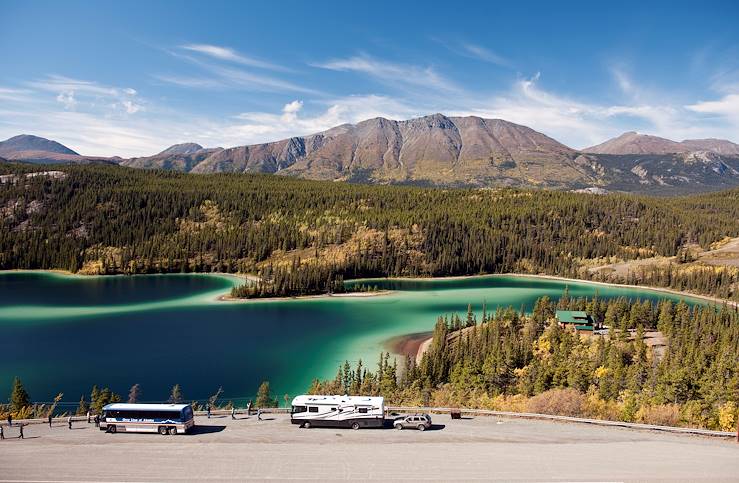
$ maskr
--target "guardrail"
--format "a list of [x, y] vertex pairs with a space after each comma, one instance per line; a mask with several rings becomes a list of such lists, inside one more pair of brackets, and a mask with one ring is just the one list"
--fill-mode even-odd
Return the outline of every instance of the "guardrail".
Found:
[[661, 431], [675, 433], [727, 438], [736, 437], [739, 443], [739, 432], [719, 431], [695, 428], [690, 428], [654, 425], [646, 424], [584, 418], [533, 413], [524, 413], [488, 410], [456, 408], [399, 406], [387, 406], [386, 411], [411, 412], [450, 413], [457, 410], [463, 414], [493, 416], [527, 419], [545, 420], [586, 424], [644, 430]]

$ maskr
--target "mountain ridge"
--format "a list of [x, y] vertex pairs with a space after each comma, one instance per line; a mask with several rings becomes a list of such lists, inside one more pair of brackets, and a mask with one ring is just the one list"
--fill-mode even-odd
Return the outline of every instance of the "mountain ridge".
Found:
[[575, 150], [542, 133], [525, 126], [500, 119], [490, 119], [474, 116], [448, 116], [436, 114], [400, 121], [378, 117], [351, 124], [342, 124], [321, 132], [264, 143], [226, 148], [205, 148], [195, 143], [175, 144], [154, 155], [127, 159], [113, 158], [94, 158], [62, 153], [35, 155], [34, 162], [114, 162], [130, 168], [159, 169], [198, 173], [263, 173], [288, 175], [311, 179], [389, 184], [415, 184], [457, 187], [517, 186], [562, 189], [588, 189], [593, 192], [616, 191], [639, 192], [678, 192], [705, 191], [739, 186], [739, 145], [726, 140], [707, 138], [678, 142], [632, 131], [585, 150]]

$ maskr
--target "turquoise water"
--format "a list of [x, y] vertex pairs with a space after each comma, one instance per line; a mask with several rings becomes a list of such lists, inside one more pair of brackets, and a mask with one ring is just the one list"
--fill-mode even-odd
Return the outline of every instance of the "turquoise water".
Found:
[[627, 297], [653, 300], [680, 297], [648, 290], [532, 278], [497, 276], [425, 281], [371, 280], [378, 288], [393, 290], [390, 294], [371, 297], [338, 297], [275, 301], [222, 302], [216, 299], [240, 281], [232, 277], [212, 275], [169, 275], [94, 277], [80, 277], [41, 272], [8, 272], [0, 274], [0, 395], [9, 393], [13, 376], [20, 376], [34, 400], [48, 400], [61, 391], [67, 401], [76, 401], [95, 384], [107, 386], [124, 395], [133, 383], [140, 383], [145, 400], [164, 400], [173, 384], [179, 383], [188, 399], [205, 399], [222, 385], [225, 399], [253, 398], [260, 381], [269, 379], [276, 395], [302, 393], [314, 377], [333, 377], [339, 364], [346, 360], [354, 362], [361, 358], [373, 368], [388, 339], [401, 335], [432, 330], [438, 315], [466, 312], [468, 302], [479, 315], [484, 301], [490, 311], [501, 305], [530, 310], [537, 298], [546, 295], [557, 299], [568, 286], [571, 296]]

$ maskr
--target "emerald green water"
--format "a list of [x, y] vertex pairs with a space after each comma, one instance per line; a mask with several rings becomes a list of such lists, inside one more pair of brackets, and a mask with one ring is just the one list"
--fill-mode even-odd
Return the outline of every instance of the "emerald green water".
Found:
[[361, 358], [374, 367], [379, 354], [391, 337], [432, 330], [438, 315], [466, 312], [468, 302], [480, 314], [484, 300], [490, 311], [501, 305], [530, 310], [537, 298], [546, 295], [557, 299], [567, 286], [572, 296], [628, 297], [653, 300], [679, 297], [649, 290], [508, 276], [491, 276], [462, 279], [418, 281], [372, 280], [378, 288], [393, 290], [390, 294], [371, 297], [337, 297], [276, 301], [223, 302], [215, 300], [240, 281], [232, 277], [211, 275], [172, 275], [93, 277], [79, 277], [40, 272], [8, 272], [0, 274], [0, 395], [9, 393], [13, 376], [20, 376], [34, 400], [45, 401], [62, 391], [66, 401], [76, 401], [95, 384], [107, 386], [124, 395], [135, 382], [142, 386], [144, 400], [165, 400], [172, 385], [179, 382], [187, 399], [205, 399], [222, 385], [225, 399], [252, 399], [261, 380], [269, 380], [276, 395], [304, 393], [313, 377], [330, 378], [345, 359], [354, 362]]

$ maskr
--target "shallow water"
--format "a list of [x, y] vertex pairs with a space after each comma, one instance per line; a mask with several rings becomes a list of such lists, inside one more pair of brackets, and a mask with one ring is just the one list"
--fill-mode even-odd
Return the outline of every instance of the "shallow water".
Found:
[[501, 305], [530, 310], [537, 298], [546, 295], [557, 299], [568, 286], [571, 296], [627, 297], [653, 300], [665, 298], [680, 300], [678, 296], [641, 289], [532, 278], [498, 276], [422, 281], [372, 280], [378, 288], [394, 290], [392, 294], [370, 297], [338, 297], [275, 301], [225, 302], [215, 300], [240, 281], [232, 277], [211, 275], [169, 275], [94, 277], [77, 277], [44, 272], [0, 272], [0, 394], [9, 393], [13, 376], [20, 376], [34, 401], [47, 401], [61, 391], [65, 401], [75, 402], [95, 384], [107, 386], [124, 395], [133, 383], [141, 384], [144, 400], [164, 400], [172, 385], [179, 382], [187, 399], [205, 399], [222, 385], [226, 401], [253, 399], [261, 380], [270, 380], [275, 395], [296, 394], [305, 391], [314, 377], [331, 378], [344, 360], [362, 360], [373, 369], [387, 339], [401, 335], [432, 330], [438, 315], [457, 313], [464, 315], [469, 302], [480, 316], [484, 301], [490, 311]]

